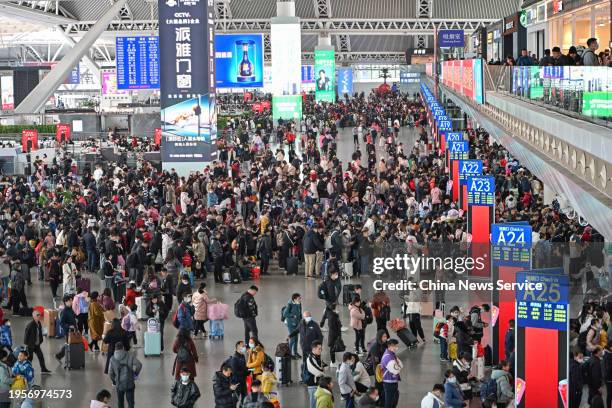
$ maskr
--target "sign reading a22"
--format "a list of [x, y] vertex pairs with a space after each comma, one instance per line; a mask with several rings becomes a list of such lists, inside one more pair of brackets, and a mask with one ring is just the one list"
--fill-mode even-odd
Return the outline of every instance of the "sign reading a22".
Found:
[[467, 185], [468, 193], [495, 193], [495, 182], [494, 177], [490, 176], [478, 176], [469, 178]]
[[459, 173], [463, 175], [482, 175], [482, 169], [483, 165], [481, 160], [462, 160], [460, 162]]

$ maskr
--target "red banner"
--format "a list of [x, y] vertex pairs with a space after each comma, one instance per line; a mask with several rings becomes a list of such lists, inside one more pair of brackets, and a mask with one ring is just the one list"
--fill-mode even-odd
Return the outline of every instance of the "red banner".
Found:
[[261, 102], [262, 108], [264, 110], [270, 110], [271, 108], [271, 104], [269, 100], [265, 100]]
[[71, 126], [68, 124], [57, 124], [56, 127], [56, 139], [58, 143], [63, 143], [67, 142], [70, 138], [71, 134]]
[[154, 133], [154, 144], [157, 146], [161, 146], [162, 132], [161, 128], [155, 128]]
[[37, 130], [22, 130], [22, 152], [26, 153], [30, 151], [38, 150], [38, 134]]
[[462, 75], [461, 73], [462, 81], [462, 90], [459, 90], [459, 92], [473, 100], [474, 95], [473, 72], [473, 60], [463, 60], [462, 63]]
[[251, 92], [245, 92], [243, 98], [244, 102], [249, 102], [253, 100], [253, 93]]
[[263, 108], [262, 103], [258, 102], [257, 102], [252, 105], [252, 109], [254, 112], [261, 113], [263, 112]]

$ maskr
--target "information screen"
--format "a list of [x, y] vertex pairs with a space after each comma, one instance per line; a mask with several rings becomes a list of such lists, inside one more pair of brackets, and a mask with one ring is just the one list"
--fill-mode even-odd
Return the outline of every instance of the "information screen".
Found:
[[315, 98], [317, 102], [322, 101], [335, 102], [336, 91], [335, 90], [335, 50], [315, 50], [314, 56], [315, 66]]
[[451, 142], [458, 142], [463, 141], [463, 136], [462, 132], [447, 132], [445, 136], [446, 138], [446, 142], [447, 144]]
[[338, 82], [338, 95], [346, 95], [344, 94], [353, 95], [353, 72], [352, 68], [340, 68], [337, 70]]
[[274, 123], [278, 123], [278, 119], [289, 120], [293, 120], [298, 124], [302, 117], [302, 95], [288, 95], [286, 96], [273, 96], [272, 101], [272, 110]]
[[301, 26], [297, 23], [280, 23], [272, 22], [270, 28], [271, 54], [272, 78], [272, 93], [274, 96], [299, 94], [301, 89], [301, 69], [302, 65], [301, 44]]
[[493, 176], [477, 176], [468, 178], [467, 185], [468, 205], [494, 206], [495, 202], [495, 180]]
[[314, 71], [314, 65], [302, 65], [301, 78], [301, 82], [304, 83], [314, 83], [315, 78]]
[[215, 71], [216, 75], [215, 79], [217, 88], [256, 88], [263, 87], [263, 79], [264, 75], [263, 68], [263, 34], [233, 34], [227, 35], [223, 35], [215, 35]]
[[159, 37], [155, 36], [140, 36], [138, 37], [116, 37], [116, 44], [117, 88], [122, 90], [131, 89], [158, 89], [160, 85], [159, 46]]
[[495, 263], [501, 265], [530, 265], [532, 238], [532, 229], [530, 225], [526, 224], [509, 224], [492, 224], [491, 229], [492, 256]]
[[516, 276], [516, 282], [519, 283], [529, 282], [542, 284], [542, 290], [525, 290], [519, 287], [516, 292], [516, 308], [517, 325], [520, 327], [531, 327], [567, 331], [569, 319], [568, 308], [568, 276], [563, 275], [563, 269], [543, 269], [522, 272], [518, 272]]
[[465, 185], [468, 179], [468, 178], [482, 175], [483, 164], [481, 160], [461, 160], [459, 164], [459, 176], [461, 185]]
[[459, 142], [451, 142], [447, 144], [448, 152], [450, 160], [467, 160], [469, 157], [469, 141], [461, 141]]

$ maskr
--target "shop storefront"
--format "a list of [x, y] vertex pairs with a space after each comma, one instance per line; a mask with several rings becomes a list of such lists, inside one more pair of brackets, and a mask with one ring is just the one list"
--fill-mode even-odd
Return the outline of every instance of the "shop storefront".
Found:
[[539, 58], [543, 57], [544, 53], [544, 49], [548, 48], [548, 44], [546, 42], [546, 34], [547, 26], [546, 11], [547, 3], [545, 0], [523, 1], [523, 9], [520, 18], [520, 24], [526, 28], [527, 32], [527, 49]]
[[526, 28], [520, 24], [520, 13], [516, 13], [503, 20], [504, 24], [503, 29], [503, 59], [507, 56], [512, 56], [516, 58], [518, 57], [522, 48], [526, 48], [527, 44], [526, 35]]
[[486, 45], [487, 49], [487, 57], [489, 61], [504, 61], [503, 50], [503, 41], [502, 34], [504, 22], [502, 19], [501, 21], [493, 24], [487, 27]]
[[586, 41], [592, 37], [597, 38], [600, 45], [600, 52], [609, 47], [610, 41], [610, 25], [611, 13], [609, 0], [549, 0], [547, 4], [548, 30], [549, 36], [547, 49], [558, 45], [565, 54], [571, 46], [581, 46], [586, 47]]

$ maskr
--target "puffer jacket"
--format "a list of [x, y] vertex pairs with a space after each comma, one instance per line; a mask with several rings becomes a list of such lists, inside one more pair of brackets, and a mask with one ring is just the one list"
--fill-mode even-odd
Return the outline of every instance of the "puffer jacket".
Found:
[[363, 322], [365, 318], [365, 314], [364, 310], [352, 304], [349, 305], [350, 321], [350, 326], [354, 329], [359, 330], [363, 330]]
[[197, 385], [192, 381], [184, 385], [181, 381], [176, 381], [172, 388], [171, 393], [172, 397], [171, 401], [172, 405], [181, 408], [194, 408], [196, 401], [200, 398], [201, 394]]
[[225, 376], [221, 371], [217, 371], [213, 377], [213, 389], [215, 404], [215, 408], [235, 408], [237, 400], [236, 399], [233, 392], [230, 387], [230, 378]]
[[211, 298], [213, 299], [209, 298], [208, 294], [205, 290], [201, 293], [197, 290], [192, 296], [192, 303], [195, 309], [194, 318], [195, 320], [206, 321], [208, 320], [207, 315], [207, 308], [209, 303], [215, 303], [217, 299]]

